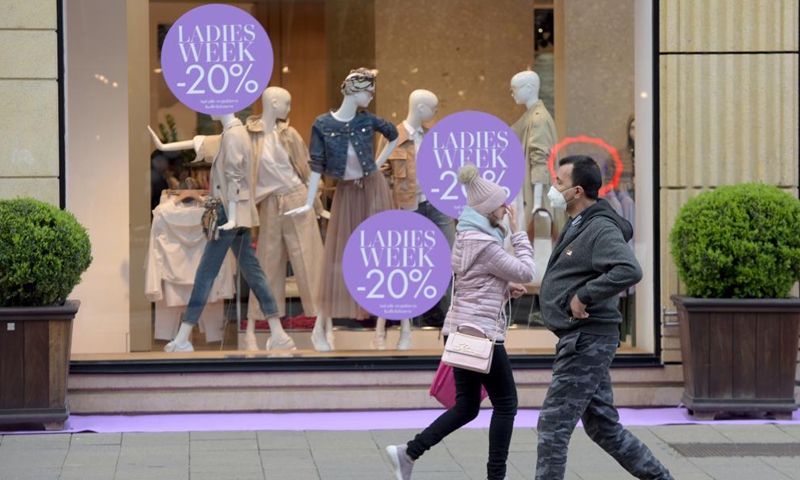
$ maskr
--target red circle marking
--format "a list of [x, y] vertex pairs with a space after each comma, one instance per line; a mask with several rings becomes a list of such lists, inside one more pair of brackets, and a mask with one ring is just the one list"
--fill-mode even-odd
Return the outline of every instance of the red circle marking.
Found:
[[624, 168], [616, 148], [613, 148], [600, 138], [595, 138], [582, 135], [575, 137], [569, 137], [556, 144], [551, 150], [547, 165], [551, 175], [554, 184], [556, 180], [555, 160], [560, 150], [569, 145], [579, 143], [584, 143], [596, 145], [606, 150], [611, 156], [615, 164], [615, 172], [610, 182], [602, 186], [599, 192], [600, 197], [604, 195], [618, 186], [620, 178]]

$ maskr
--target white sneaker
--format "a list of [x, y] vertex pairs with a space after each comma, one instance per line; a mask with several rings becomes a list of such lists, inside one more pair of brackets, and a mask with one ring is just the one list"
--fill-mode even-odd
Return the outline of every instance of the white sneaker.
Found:
[[175, 343], [177, 342], [173, 340], [164, 347], [164, 351], [169, 353], [178, 352], [193, 352], [194, 350], [192, 344], [188, 342], [181, 344]]
[[245, 346], [247, 351], [259, 351], [259, 348], [257, 344], [257, 340], [255, 334], [246, 334], [245, 337]]
[[386, 350], [386, 333], [381, 334], [376, 332], [375, 336], [371, 342], [371, 348], [378, 350]]
[[311, 340], [313, 345], [316, 351], [321, 352], [327, 352], [332, 350], [333, 348], [330, 342], [326, 339], [326, 335], [322, 335], [322, 329], [312, 329]]
[[411, 350], [411, 332], [405, 332], [401, 331], [397, 346], [397, 350]]
[[292, 338], [288, 336], [278, 339], [276, 339], [272, 336], [267, 340], [265, 350], [297, 350], [294, 342]]

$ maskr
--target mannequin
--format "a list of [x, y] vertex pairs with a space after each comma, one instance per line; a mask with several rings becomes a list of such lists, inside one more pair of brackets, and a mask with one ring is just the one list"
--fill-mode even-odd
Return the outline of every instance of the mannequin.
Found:
[[[437, 113], [438, 99], [435, 94], [427, 90], [414, 90], [409, 97], [409, 107], [406, 119], [396, 126], [399, 133], [397, 148], [389, 155], [388, 160], [381, 168], [382, 172], [391, 179], [394, 201], [397, 208], [413, 211], [433, 221], [441, 229], [452, 249], [455, 235], [455, 225], [453, 219], [443, 214], [430, 204], [418, 186], [416, 156], [423, 138], [427, 131], [423, 124], [431, 121]], [[410, 319], [401, 320], [401, 332], [397, 347], [398, 351], [411, 349], [411, 336]], [[449, 306], [449, 287], [447, 293], [437, 305], [423, 316], [442, 321]], [[385, 319], [379, 318], [376, 327], [376, 336], [373, 343], [375, 348], [382, 350], [386, 348]], [[382, 139], [379, 147], [387, 142]]]
[[[344, 281], [342, 267], [343, 252], [348, 239], [358, 225], [370, 216], [393, 208], [391, 193], [385, 178], [377, 172], [397, 144], [398, 132], [392, 124], [364, 110], [372, 100], [375, 87], [375, 74], [366, 68], [351, 71], [341, 86], [343, 100], [338, 110], [318, 116], [312, 128], [310, 155], [312, 171], [306, 205], [289, 211], [285, 215], [300, 215], [312, 209], [322, 174], [339, 180], [333, 200], [326, 239], [319, 307], [320, 311], [311, 337], [317, 351], [330, 351], [329, 342], [331, 319], [337, 317], [364, 320], [370, 316], [351, 298]], [[377, 131], [389, 140], [376, 159], [372, 150], [373, 134]]]
[[511, 81], [511, 88], [512, 96], [517, 104], [524, 104], [528, 110], [512, 127], [523, 145], [526, 163], [525, 170], [528, 181], [524, 182], [522, 190], [515, 200], [519, 212], [524, 212], [524, 215], [519, 215], [520, 229], [525, 230], [531, 219], [531, 212], [541, 207], [549, 209], [549, 202], [544, 195], [552, 184], [551, 176], [547, 164], [552, 148], [558, 139], [554, 121], [544, 104], [539, 98], [540, 80], [538, 74], [532, 71], [525, 71], [515, 74]]
[[[306, 201], [310, 176], [309, 152], [298, 132], [287, 124], [286, 120], [291, 109], [291, 94], [281, 87], [269, 87], [262, 94], [263, 115], [247, 118], [246, 127], [251, 139], [254, 162], [255, 201], [259, 208], [260, 227], [256, 254], [276, 297], [280, 316], [284, 315], [285, 305], [286, 257], [287, 251], [297, 282], [305, 315], [312, 317], [318, 315], [317, 298], [320, 277], [317, 268], [323, 262], [324, 251], [316, 214], [327, 215], [315, 196], [316, 212], [310, 211], [294, 216], [282, 215], [287, 211], [302, 206]], [[263, 317], [252, 291], [248, 309], [248, 317], [251, 321]]]
[[[148, 127], [156, 147], [163, 151], [172, 151], [194, 148], [199, 159], [211, 159], [211, 195], [222, 199], [218, 212], [220, 216], [219, 238], [208, 242], [200, 262], [189, 302], [183, 321], [175, 338], [164, 347], [166, 352], [189, 352], [194, 350], [188, 338], [204, 307], [211, 287], [228, 250], [233, 250], [245, 278], [250, 286], [254, 290], [263, 311], [268, 312], [268, 319], [272, 333], [267, 346], [275, 350], [294, 350], [294, 343], [282, 328], [275, 299], [255, 256], [249, 230], [258, 224], [258, 214], [251, 194], [252, 184], [252, 154], [248, 136], [241, 122], [232, 114], [214, 115], [212, 119], [222, 121], [223, 135], [210, 137], [197, 136], [191, 141], [176, 142], [164, 145], [150, 127]], [[254, 332], [255, 322], [248, 322], [246, 341], [248, 349], [257, 349]]]

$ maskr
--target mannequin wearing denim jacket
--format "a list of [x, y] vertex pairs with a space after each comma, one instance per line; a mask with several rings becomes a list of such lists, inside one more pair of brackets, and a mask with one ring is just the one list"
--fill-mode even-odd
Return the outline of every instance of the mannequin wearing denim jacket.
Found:
[[[367, 107], [372, 99], [375, 86], [375, 74], [364, 68], [351, 71], [341, 86], [343, 100], [339, 109], [319, 116], [314, 122], [310, 143], [310, 167], [312, 171], [306, 205], [285, 213], [289, 215], [302, 214], [312, 209], [320, 178], [324, 175], [340, 180], [334, 199], [334, 206], [344, 184], [353, 181], [358, 185], [371, 181], [387, 181], [381, 176], [373, 177], [397, 144], [398, 130], [389, 122], [368, 112], [359, 110]], [[320, 313], [326, 321], [317, 321], [312, 334], [312, 342], [317, 351], [331, 351], [327, 337], [331, 337], [331, 319], [336, 312], [326, 311], [327, 303], [325, 291], [332, 285], [324, 285], [327, 270], [335, 267], [336, 258], [341, 256], [344, 246], [331, 243], [335, 240], [326, 235], [326, 253], [321, 290]], [[389, 142], [375, 159], [373, 137], [374, 131], [382, 134]], [[354, 170], [348, 168], [348, 157], [357, 158], [360, 169], [356, 177], [347, 178], [347, 173]], [[332, 208], [329, 227], [335, 223], [336, 209]], [[344, 285], [344, 278], [326, 279]], [[385, 187], [391, 205], [391, 197], [387, 183]], [[355, 151], [355, 157], [348, 152]]]

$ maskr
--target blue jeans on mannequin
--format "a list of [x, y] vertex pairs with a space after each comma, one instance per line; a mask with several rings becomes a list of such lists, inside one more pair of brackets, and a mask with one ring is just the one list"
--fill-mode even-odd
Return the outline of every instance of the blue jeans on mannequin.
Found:
[[[258, 300], [262, 311], [266, 318], [277, 315], [278, 309], [275, 299], [269, 286], [266, 277], [257, 260], [252, 243], [250, 228], [236, 228], [229, 230], [219, 230], [219, 239], [210, 241], [206, 245], [201, 260], [196, 272], [194, 285], [188, 305], [184, 316], [183, 323], [197, 325], [208, 298], [215, 279], [219, 272], [228, 250], [232, 249], [237, 260], [243, 276]], [[220, 208], [218, 225], [223, 225], [228, 222], [224, 209]]]
[[[427, 201], [420, 202], [415, 212], [431, 220], [443, 233], [451, 249], [452, 249], [455, 238], [455, 224], [454, 219], [446, 215], [437, 209]], [[422, 316], [426, 325], [440, 327], [443, 325], [444, 320], [446, 313], [450, 306], [451, 298], [451, 290], [449, 284], [444, 295], [438, 303]]]

